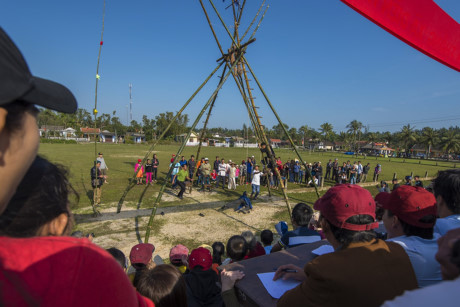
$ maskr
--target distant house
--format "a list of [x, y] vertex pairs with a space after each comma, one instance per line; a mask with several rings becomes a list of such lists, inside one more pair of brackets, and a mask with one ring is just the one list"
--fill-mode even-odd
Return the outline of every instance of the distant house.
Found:
[[[418, 156], [426, 156], [428, 149], [425, 145], [421, 144], [415, 144], [410, 150], [413, 155]], [[438, 147], [431, 146], [430, 151], [430, 155], [431, 157], [435, 157], [440, 156], [444, 154], [444, 152]]]
[[[190, 135], [189, 139], [187, 142], [186, 146], [194, 146], [195, 144], [198, 145], [199, 141], [198, 136], [196, 133], [192, 132]], [[187, 133], [182, 133], [184, 134], [176, 135], [175, 140], [175, 141], [183, 143], [187, 135]]]
[[116, 134], [107, 130], [104, 130], [99, 134], [101, 142], [106, 143], [116, 143], [117, 139]]
[[359, 148], [360, 152], [365, 153], [371, 155], [380, 155], [384, 156], [391, 155], [395, 150], [391, 148], [387, 147], [385, 143], [371, 143], [363, 145]]
[[80, 128], [80, 132], [82, 133], [83, 138], [85, 138], [88, 140], [90, 140], [92, 136], [93, 140], [95, 136], [100, 134], [101, 130], [98, 128], [92, 128], [86, 127], [84, 128]]
[[323, 150], [333, 150], [334, 148], [334, 143], [329, 141], [320, 141], [318, 144], [318, 149]]
[[141, 133], [133, 132], [127, 132], [125, 135], [125, 140], [130, 139], [135, 143], [137, 144], [144, 143], [146, 140], [145, 134]]
[[62, 131], [64, 130], [64, 126], [45, 125], [42, 125], [40, 129], [39, 128], [39, 133], [41, 137], [51, 137], [49, 136], [57, 137], [62, 136]]
[[282, 140], [280, 139], [273, 139], [273, 138], [269, 140], [270, 143], [273, 148], [277, 148], [281, 146]]
[[334, 150], [337, 151], [345, 150], [347, 146], [348, 145], [344, 142], [340, 141], [336, 141], [335, 143], [334, 141]]

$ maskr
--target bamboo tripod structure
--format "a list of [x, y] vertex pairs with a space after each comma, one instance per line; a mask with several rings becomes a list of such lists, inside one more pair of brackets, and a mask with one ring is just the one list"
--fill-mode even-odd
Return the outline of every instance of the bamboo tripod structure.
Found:
[[[159, 138], [150, 148], [143, 160], [142, 163], [149, 157], [159, 140], [162, 139], [173, 123], [182, 113], [191, 101], [223, 64], [225, 65], [217, 87], [204, 106], [192, 125], [178, 151], [171, 165], [155, 201], [148, 223], [144, 242], [148, 243], [155, 215], [168, 181], [171, 175], [177, 160], [181, 154], [192, 132], [196, 127], [204, 113], [208, 110], [201, 136], [197, 152], [196, 161], [199, 161], [199, 157], [202, 142], [213, 107], [217, 98], [218, 93], [231, 74], [239, 90], [247, 109], [252, 127], [259, 144], [265, 143], [268, 148], [262, 152], [266, 154], [267, 167], [270, 164], [281, 185], [283, 195], [289, 215], [291, 217], [291, 209], [285, 187], [280, 174], [276, 166], [275, 155], [266, 135], [255, 104], [249, 77], [252, 76], [258, 87], [284, 131], [302, 164], [306, 165], [297, 150], [293, 141], [258, 80], [244, 55], [249, 45], [255, 41], [254, 36], [258, 29], [266, 13], [269, 6], [265, 7], [265, 0], [263, 1], [251, 23], [242, 36], [239, 35], [239, 26], [246, 2], [246, 0], [240, 5], [240, 1], [232, 0], [232, 4], [227, 7], [231, 7], [233, 12], [234, 28], [233, 34], [231, 34], [221, 16], [211, 0], [208, 0], [232, 41], [232, 45], [225, 54], [219, 41], [202, 0], [200, 0], [200, 4], [206, 17], [208, 23], [222, 56], [216, 61], [220, 63], [216, 68], [185, 103]], [[117, 213], [121, 211], [122, 204], [128, 192], [134, 185], [135, 173], [118, 204]], [[264, 12], [248, 40], [244, 43], [241, 43], [253, 25], [264, 7]], [[307, 176], [311, 178], [311, 174], [306, 167]], [[318, 197], [319, 197], [318, 189], [315, 184], [315, 190]], [[268, 191], [271, 196], [270, 184], [268, 184]]]

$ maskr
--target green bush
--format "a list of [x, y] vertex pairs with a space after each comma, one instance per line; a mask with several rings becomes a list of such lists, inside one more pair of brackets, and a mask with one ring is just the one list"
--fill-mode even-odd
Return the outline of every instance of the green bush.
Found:
[[54, 139], [40, 138], [40, 143], [60, 144], [76, 144], [78, 143], [74, 140], [56, 139]]

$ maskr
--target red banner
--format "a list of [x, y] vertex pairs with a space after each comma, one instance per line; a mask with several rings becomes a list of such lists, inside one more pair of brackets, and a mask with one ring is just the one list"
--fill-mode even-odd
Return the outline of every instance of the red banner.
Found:
[[447, 66], [460, 72], [460, 24], [458, 23], [432, 0], [340, 0], [373, 22], [401, 40], [425, 54]]

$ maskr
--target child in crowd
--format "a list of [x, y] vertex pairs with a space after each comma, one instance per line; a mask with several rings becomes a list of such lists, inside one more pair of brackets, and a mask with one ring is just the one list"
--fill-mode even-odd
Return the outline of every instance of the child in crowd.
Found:
[[248, 245], [244, 237], [239, 235], [233, 235], [227, 242], [226, 249], [228, 257], [232, 258], [231, 259], [231, 262], [237, 262], [243, 260], [249, 250]]
[[128, 267], [128, 260], [122, 251], [114, 247], [110, 248], [105, 250], [112, 255], [117, 262], [118, 262], [125, 272], [127, 271]]
[[134, 170], [135, 168], [136, 175], [137, 185], [142, 184], [143, 184], [143, 182], [144, 166], [142, 164], [142, 160], [140, 159], [138, 159], [138, 161], [135, 165]]
[[255, 236], [254, 235], [251, 231], [245, 231], [240, 235], [246, 240], [248, 247], [248, 252], [244, 259], [248, 259], [264, 255], [266, 254], [265, 250], [260, 242], [257, 241]]
[[239, 176], [240, 170], [239, 165], [236, 164], [234, 165], [236, 169], [235, 172], [235, 185], [238, 186], [239, 184]]
[[244, 160], [242, 160], [241, 165], [239, 167], [239, 185], [244, 185], [246, 178], [246, 161]]
[[325, 236], [320, 225], [319, 219], [320, 215], [318, 211], [316, 212], [314, 212], [312, 216], [308, 225], [308, 229], [316, 231], [320, 234], [322, 240], [327, 238]]
[[129, 258], [133, 269], [134, 267], [134, 273], [130, 270], [128, 271], [128, 275], [132, 281], [134, 287], [137, 287], [138, 282], [140, 277], [143, 272], [154, 267], [155, 265], [153, 258], [153, 252], [155, 251], [155, 247], [153, 244], [145, 243], [141, 243], [132, 247]]
[[183, 245], [180, 244], [175, 246], [170, 250], [169, 260], [170, 259], [171, 264], [175, 266], [181, 273], [185, 273], [187, 268], [187, 260], [189, 252], [188, 248]]
[[228, 189], [231, 190], [235, 190], [236, 188], [236, 178], [235, 180], [236, 172], [236, 168], [234, 163], [232, 162], [228, 170]]
[[415, 176], [414, 177], [414, 186], [419, 187], [423, 187], [423, 182], [421, 181], [419, 176], [417, 175]]
[[217, 267], [221, 265], [222, 265], [222, 257], [224, 256], [225, 252], [225, 247], [223, 243], [221, 242], [214, 242], [212, 245], [212, 268], [218, 275], [219, 273]]
[[150, 270], [145, 271], [139, 279], [137, 287], [138, 290], [142, 295], [151, 299], [157, 307], [164, 307], [187, 306], [187, 296], [185, 279], [183, 277], [181, 273], [175, 266], [167, 264], [162, 264]]
[[215, 184], [217, 179], [217, 173], [215, 169], [213, 169], [211, 173], [211, 182]]
[[149, 184], [153, 185], [152, 179], [153, 169], [153, 165], [150, 160], [151, 159], [147, 159], [147, 161], [145, 165], [146, 181], [147, 186]]
[[265, 250], [266, 254], [270, 254], [272, 247], [271, 245], [273, 241], [273, 232], [269, 230], [266, 229], [261, 232], [261, 240]]

